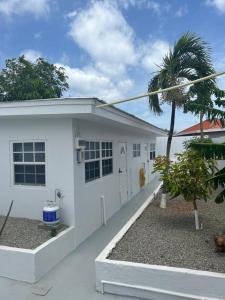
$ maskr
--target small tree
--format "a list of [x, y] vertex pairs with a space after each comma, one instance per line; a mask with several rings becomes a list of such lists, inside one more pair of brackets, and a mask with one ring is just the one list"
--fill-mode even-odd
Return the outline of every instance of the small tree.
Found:
[[189, 149], [180, 154], [176, 154], [177, 160], [176, 162], [171, 162], [165, 157], [160, 156], [156, 158], [154, 165], [154, 172], [159, 172], [162, 180], [163, 180], [170, 195], [174, 198], [180, 195], [187, 201], [192, 202], [194, 210], [195, 218], [195, 224], [196, 230], [200, 230], [197, 202], [198, 199], [204, 199], [206, 202], [212, 191], [212, 185], [209, 180], [215, 172], [216, 168], [216, 162], [212, 159], [205, 159], [197, 152]]
[[61, 97], [63, 92], [68, 89], [67, 76], [66, 76], [63, 68], [59, 67], [59, 68], [54, 65], [49, 63], [42, 58], [38, 58], [35, 63], [26, 60], [24, 56], [20, 57], [6, 60], [6, 66], [0, 72], [0, 101], [30, 100], [33, 99], [43, 99]]
[[[211, 62], [210, 50], [207, 44], [199, 37], [194, 34], [188, 32], [183, 34], [170, 50], [167, 55], [163, 58], [163, 62], [158, 71], [150, 81], [148, 87], [148, 91], [150, 92], [169, 87], [179, 84], [186, 80], [190, 81], [210, 74], [214, 73]], [[176, 108], [183, 108], [185, 104], [189, 99], [189, 93], [184, 89], [181, 88], [177, 90], [165, 92], [149, 96], [150, 109], [159, 114], [162, 113], [161, 103], [166, 103], [171, 105], [170, 125], [167, 142], [166, 153], [167, 158], [170, 158], [170, 153], [175, 124]], [[164, 184], [161, 202], [161, 207], [166, 208], [166, 189]]]

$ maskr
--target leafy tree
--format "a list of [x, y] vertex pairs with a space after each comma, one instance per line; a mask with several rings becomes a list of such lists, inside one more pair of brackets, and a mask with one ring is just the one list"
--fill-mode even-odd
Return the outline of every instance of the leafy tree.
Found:
[[214, 160], [210, 158], [206, 159], [199, 153], [193, 150], [189, 149], [180, 154], [176, 155], [178, 161], [174, 162], [169, 161], [166, 157], [161, 156], [156, 158], [154, 165], [154, 172], [160, 172], [162, 180], [166, 183], [166, 187], [170, 195], [174, 198], [180, 195], [187, 201], [192, 202], [195, 216], [195, 222], [196, 230], [200, 230], [198, 209], [196, 200], [204, 199], [206, 202], [212, 191], [212, 185], [209, 180], [213, 175], [216, 169], [216, 165]]
[[[156, 75], [151, 80], [148, 87], [149, 92], [177, 85], [187, 80], [193, 80], [200, 77], [198, 77], [200, 73], [205, 76], [212, 74], [213, 70], [210, 57], [210, 52], [206, 44], [202, 39], [195, 35], [190, 33], [186, 33], [176, 42], [174, 46], [164, 58], [163, 63]], [[166, 154], [168, 159], [170, 155], [171, 144], [174, 131], [175, 118], [176, 108], [185, 106], [183, 105], [189, 100], [189, 95], [185, 89], [180, 88], [176, 90], [162, 93], [160, 98], [158, 94], [149, 96], [149, 101], [150, 107], [154, 112], [158, 114], [162, 113], [161, 104], [163, 103], [167, 103], [171, 105], [171, 115], [170, 126], [167, 143]], [[161, 207], [165, 207], [165, 196], [166, 190], [163, 188]]]
[[[198, 152], [201, 156], [207, 159], [225, 160], [225, 144], [212, 143], [206, 143], [202, 141], [194, 141], [189, 144], [189, 148], [194, 150]], [[225, 167], [223, 168], [217, 172], [210, 178], [210, 182], [214, 185], [214, 189], [221, 188], [221, 190], [217, 195], [215, 199], [216, 204], [217, 203], [221, 203], [225, 201]]]
[[24, 56], [20, 57], [6, 60], [6, 66], [0, 72], [0, 101], [30, 100], [33, 99], [43, 99], [61, 97], [63, 92], [68, 89], [67, 77], [62, 67], [57, 67], [54, 65], [49, 63], [42, 58], [38, 58], [35, 63], [26, 60]]
[[195, 115], [199, 115], [200, 121], [200, 137], [202, 138], [204, 137], [203, 126], [203, 118], [205, 114], [208, 119], [212, 121], [220, 117], [222, 123], [225, 118], [225, 112], [221, 111], [214, 106], [220, 104], [221, 106], [221, 97], [225, 97], [225, 91], [219, 89], [216, 84], [214, 80], [209, 81], [204, 81], [196, 84], [191, 87], [189, 91], [190, 98], [195, 98], [188, 100], [184, 107], [184, 113], [189, 111], [195, 114]]

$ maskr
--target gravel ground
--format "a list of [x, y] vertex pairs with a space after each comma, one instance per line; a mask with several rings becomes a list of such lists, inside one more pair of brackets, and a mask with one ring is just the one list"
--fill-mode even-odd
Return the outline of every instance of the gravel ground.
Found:
[[200, 213], [200, 220], [203, 224], [203, 230], [195, 231], [194, 218], [192, 208], [192, 204], [184, 201], [181, 197], [168, 201], [168, 207], [164, 209], [159, 208], [159, 201], [160, 195], [158, 195], [156, 200], [148, 206], [144, 212], [132, 226], [113, 250], [109, 257], [109, 259], [168, 266], [189, 268], [190, 269], [204, 270], [218, 272], [225, 272], [225, 253], [216, 253], [213, 238], [216, 233], [225, 230], [225, 204], [216, 204], [212, 201], [207, 202], [199, 201], [198, 205]]
[[[42, 228], [37, 227], [42, 223], [38, 220], [36, 220], [21, 218], [9, 217], [2, 235], [0, 238], [0, 245], [22, 248], [27, 249], [33, 249], [37, 247], [43, 243], [51, 238], [50, 231]], [[0, 216], [0, 229], [4, 221], [5, 217]], [[66, 226], [64, 225], [59, 231], [65, 230]]]

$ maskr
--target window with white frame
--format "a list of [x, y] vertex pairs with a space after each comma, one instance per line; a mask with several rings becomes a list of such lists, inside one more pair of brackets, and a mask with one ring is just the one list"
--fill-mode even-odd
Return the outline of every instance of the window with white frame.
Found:
[[80, 140], [79, 144], [84, 147], [85, 172], [85, 182], [89, 182], [99, 178], [107, 175], [113, 173], [113, 157], [112, 142], [88, 141]]
[[141, 145], [139, 144], [133, 144], [133, 157], [140, 157], [141, 153]]
[[109, 174], [113, 173], [113, 169], [112, 146], [112, 142], [101, 142], [102, 154], [102, 176], [105, 176]]
[[155, 147], [156, 147], [155, 143], [151, 143], [150, 146], [150, 160], [155, 160], [155, 154], [156, 156]]
[[13, 164], [14, 180], [14, 184], [19, 185], [45, 185], [46, 181], [45, 170], [45, 142], [13, 142], [12, 146], [13, 148]]

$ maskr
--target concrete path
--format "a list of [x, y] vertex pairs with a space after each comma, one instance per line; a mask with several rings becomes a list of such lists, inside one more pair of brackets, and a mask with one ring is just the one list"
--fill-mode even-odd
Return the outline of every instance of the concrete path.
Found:
[[103, 295], [95, 291], [95, 274], [94, 261], [97, 256], [120, 229], [149, 196], [159, 183], [155, 180], [150, 184], [136, 196], [116, 214], [111, 218], [106, 226], [102, 227], [98, 230], [82, 244], [70, 255], [59, 264], [38, 282], [35, 286], [52, 287], [50, 291], [43, 297], [32, 294], [32, 292], [34, 285], [8, 279], [4, 278], [0, 278], [0, 299], [15, 300], [36, 300], [40, 299], [45, 300], [110, 300], [126, 300], [131, 298], [117, 296], [106, 294]]

